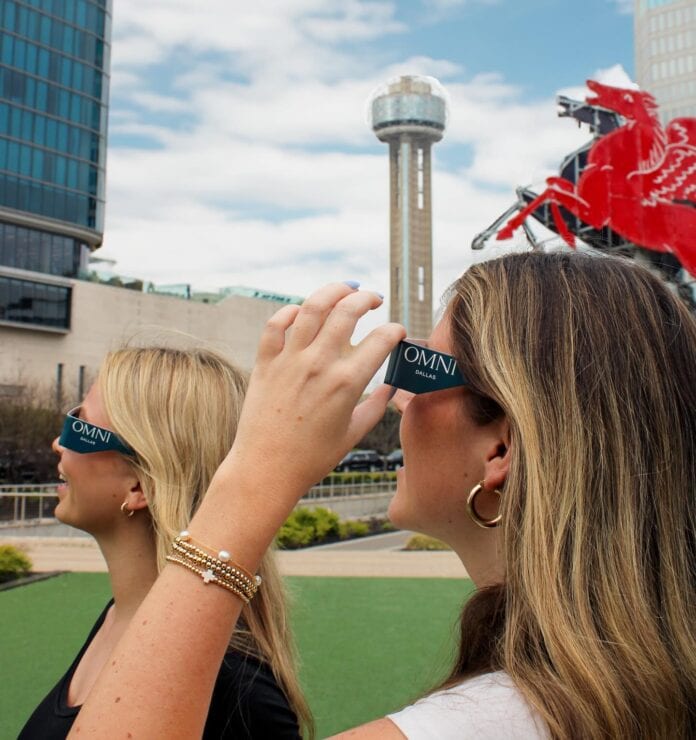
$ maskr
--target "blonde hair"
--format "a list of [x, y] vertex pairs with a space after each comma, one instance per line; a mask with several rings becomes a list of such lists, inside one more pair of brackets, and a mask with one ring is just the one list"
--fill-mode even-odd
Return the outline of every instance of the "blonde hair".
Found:
[[[98, 379], [106, 412], [114, 431], [136, 452], [135, 465], [148, 506], [155, 539], [158, 570], [163, 568], [174, 537], [186, 527], [201, 501], [217, 468], [230, 449], [235, 436], [248, 378], [221, 356], [204, 349], [183, 350], [161, 347], [122, 349], [108, 354], [101, 368]], [[297, 680], [295, 650], [288, 619], [285, 589], [277, 568], [273, 552], [267, 552], [258, 569], [264, 584], [251, 603], [243, 608], [241, 618], [231, 640], [231, 647], [268, 663], [293, 708], [304, 731], [313, 737], [312, 717]]]
[[460, 653], [445, 686], [490, 670], [505, 670], [545, 720], [553, 738], [671, 738], [696, 736], [696, 320], [659, 280], [642, 268], [622, 260], [567, 253], [512, 255], [473, 267], [455, 283], [449, 308], [454, 354], [473, 391], [466, 399], [480, 425], [504, 412], [511, 426], [511, 468], [503, 489], [501, 538], [506, 572], [504, 584], [477, 593], [463, 609]]

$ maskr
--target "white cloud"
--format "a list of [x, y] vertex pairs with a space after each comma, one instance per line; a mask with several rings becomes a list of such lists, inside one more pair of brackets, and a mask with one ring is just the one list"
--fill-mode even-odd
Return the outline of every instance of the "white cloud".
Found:
[[[380, 82], [406, 72], [439, 76], [450, 94], [451, 114], [445, 138], [434, 150], [434, 286], [436, 296], [470, 263], [492, 253], [471, 253], [470, 240], [512, 203], [515, 186], [542, 179], [557, 169], [560, 159], [588, 136], [570, 123], [556, 118], [553, 99], [525, 102], [519, 90], [497, 74], [468, 75], [453, 60], [408, 56], [396, 61], [362, 42], [403, 32], [394, 3], [357, 0], [263, 0], [242, 4], [211, 0], [198, 4], [192, 0], [120, 0], [114, 20], [112, 134], [152, 138], [158, 149], [115, 146], [109, 151], [106, 234], [101, 256], [116, 258], [118, 271], [163, 283], [190, 282], [201, 289], [241, 283], [286, 293], [305, 294], [326, 280], [360, 279], [367, 286], [388, 293], [388, 148], [377, 144], [364, 119], [367, 97]], [[448, 154], [464, 149], [472, 154], [465, 166], [453, 167]], [[387, 318], [383, 307], [366, 325]], [[163, 67], [173, 70], [161, 88]], [[513, 242], [496, 245], [496, 249], [510, 249]], [[185, 114], [186, 126], [175, 125]]]
[[[639, 89], [639, 85], [633, 81], [621, 64], [616, 64], [610, 67], [597, 69], [589, 78], [607, 85], [629, 89]], [[590, 90], [584, 84], [561, 89], [559, 93], [578, 100], [583, 100], [590, 94]]]
[[634, 0], [608, 0], [615, 5], [620, 14], [633, 14], [634, 10]]

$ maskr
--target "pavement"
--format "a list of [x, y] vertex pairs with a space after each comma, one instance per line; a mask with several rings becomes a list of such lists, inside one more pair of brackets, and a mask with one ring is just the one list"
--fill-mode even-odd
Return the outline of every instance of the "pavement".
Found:
[[[404, 551], [403, 546], [412, 533], [399, 531], [343, 542], [291, 551], [277, 551], [281, 574], [294, 576], [380, 577], [465, 578], [466, 573], [459, 558], [452, 552]], [[60, 570], [82, 572], [107, 572], [106, 563], [96, 543], [91, 537], [77, 536], [66, 537], [6, 536], [0, 530], [0, 544], [11, 544], [21, 546], [32, 560], [36, 572]]]

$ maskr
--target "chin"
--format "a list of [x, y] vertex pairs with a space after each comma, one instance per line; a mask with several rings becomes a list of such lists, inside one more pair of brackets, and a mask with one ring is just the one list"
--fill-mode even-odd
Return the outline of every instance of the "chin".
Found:
[[79, 529], [84, 529], [79, 524], [79, 516], [76, 518], [74, 510], [72, 512], [71, 509], [70, 502], [63, 498], [58, 503], [54, 511], [54, 516], [60, 523]]
[[70, 515], [69, 509], [67, 507], [63, 507], [62, 502], [59, 503], [54, 512], [54, 515], [57, 520], [63, 524], [70, 525], [68, 526], [77, 527]]
[[409, 509], [408, 503], [405, 496], [401, 495], [397, 487], [397, 491], [391, 500], [388, 507], [387, 514], [389, 520], [399, 529], [420, 531], [417, 519]]
[[62, 523], [67, 523], [65, 520], [65, 511], [64, 500], [60, 499], [57, 504], [54, 510], [54, 517]]

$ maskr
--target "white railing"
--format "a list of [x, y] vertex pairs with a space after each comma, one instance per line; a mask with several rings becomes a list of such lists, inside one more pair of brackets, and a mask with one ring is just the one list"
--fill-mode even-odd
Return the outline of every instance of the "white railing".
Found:
[[53, 512], [58, 501], [56, 492], [57, 484], [16, 484], [18, 485], [0, 485], [0, 529], [4, 526], [25, 526], [54, 521]]
[[[24, 527], [55, 523], [53, 512], [58, 501], [56, 489], [58, 484], [19, 484], [15, 485], [0, 485], [0, 531], [7, 527]], [[300, 505], [307, 505], [316, 500], [355, 498], [375, 494], [392, 492], [395, 488], [394, 476], [387, 474], [358, 482], [345, 482], [353, 476], [349, 473], [341, 475], [331, 476], [326, 482], [312, 487], [300, 501]]]
[[345, 482], [339, 475], [331, 478], [327, 482], [312, 487], [302, 499], [300, 503], [317, 499], [362, 496], [371, 494], [392, 492], [397, 484], [392, 476], [359, 482]]

